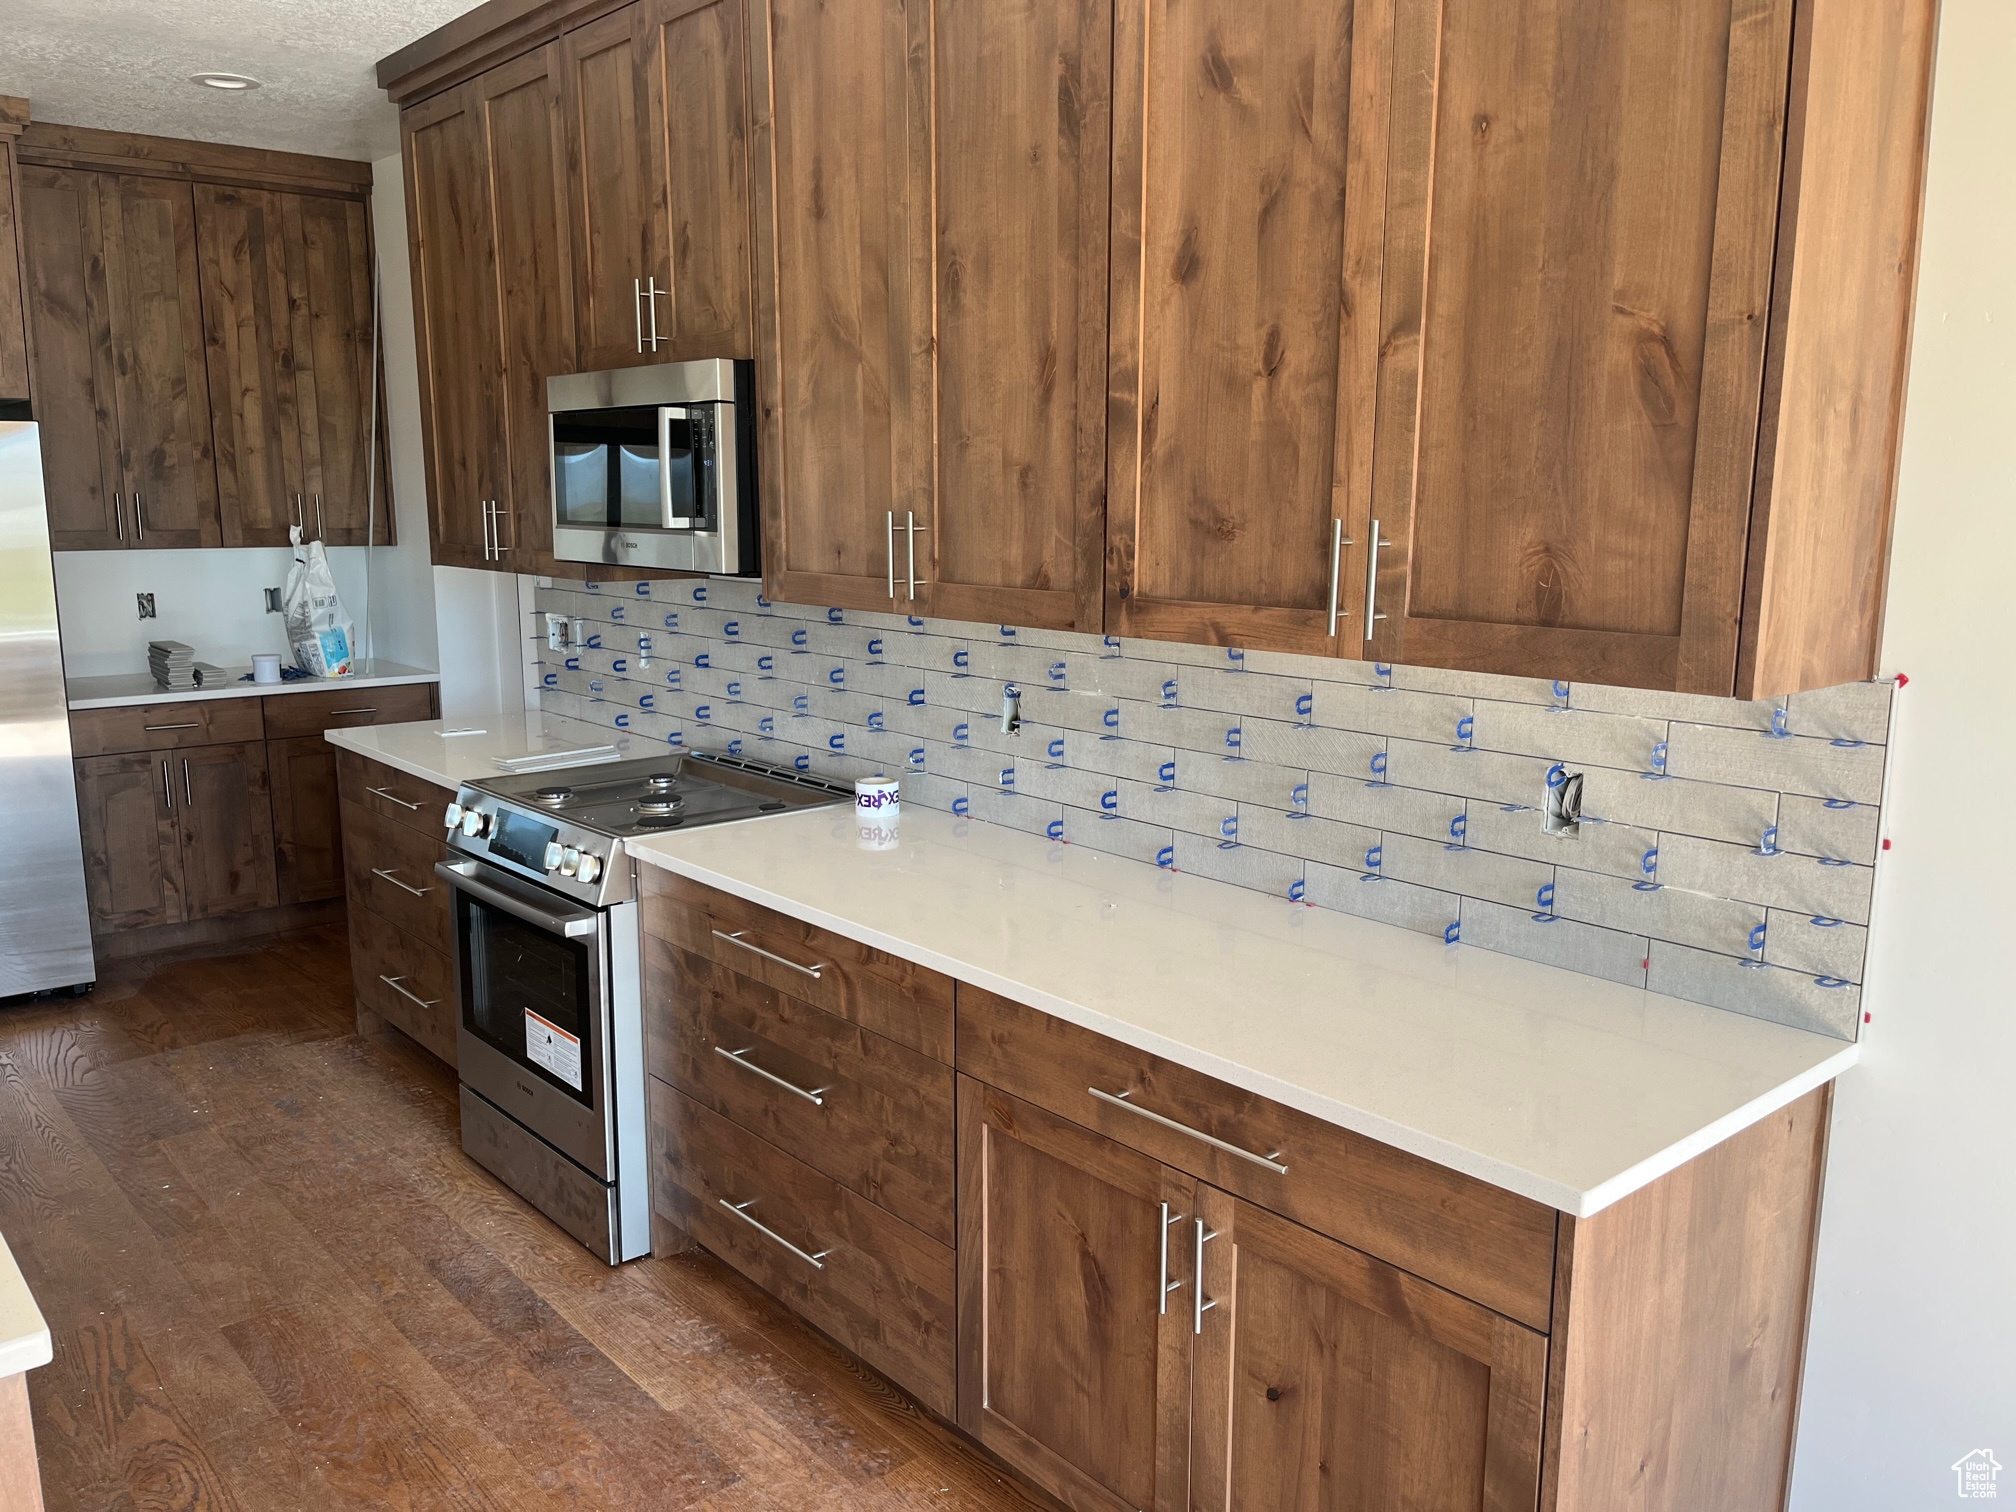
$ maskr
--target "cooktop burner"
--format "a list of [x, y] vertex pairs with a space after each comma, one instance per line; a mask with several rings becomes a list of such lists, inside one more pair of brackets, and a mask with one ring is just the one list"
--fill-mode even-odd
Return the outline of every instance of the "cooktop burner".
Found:
[[637, 808], [640, 815], [652, 818], [661, 818], [677, 814], [685, 807], [686, 801], [683, 796], [673, 795], [659, 796], [655, 791], [652, 796], [646, 796], [638, 801]]
[[576, 797], [575, 789], [563, 786], [547, 786], [537, 789], [531, 796], [535, 802], [551, 807], [561, 807]]
[[614, 837], [711, 824], [803, 807], [830, 804], [850, 798], [851, 790], [804, 774], [736, 758], [689, 754], [670, 758], [660, 755], [521, 777], [501, 777], [470, 784], [476, 789], [554, 817], [563, 826]]
[[654, 793], [668, 793], [677, 789], [679, 781], [677, 775], [661, 772], [648, 775], [645, 779], [646, 789]]

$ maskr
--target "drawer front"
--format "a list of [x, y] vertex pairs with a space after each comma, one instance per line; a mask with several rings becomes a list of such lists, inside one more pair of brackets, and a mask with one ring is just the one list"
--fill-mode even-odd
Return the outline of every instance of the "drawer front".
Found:
[[[960, 984], [958, 1020], [959, 1070], [1544, 1332], [1550, 1321], [1557, 1214], [1551, 1209], [995, 995]], [[1285, 1167], [1285, 1173], [1214, 1146], [1202, 1134]], [[1142, 1115], [1149, 1111], [1197, 1132], [1189, 1135]], [[1094, 1095], [1094, 1089], [1132, 1104], [1138, 1113]]]
[[453, 1067], [456, 1062], [457, 1014], [452, 967], [448, 955], [426, 945], [369, 910], [351, 910], [349, 917], [353, 975], [358, 999], [365, 1008], [385, 1019]]
[[948, 1246], [954, 1243], [954, 1072], [941, 1063], [668, 942], [650, 937], [646, 957], [647, 1047], [653, 1074]]
[[395, 823], [438, 840], [445, 838], [444, 810], [453, 797], [453, 792], [386, 765], [338, 748], [339, 787], [343, 799]]
[[78, 757], [182, 748], [212, 744], [256, 741], [265, 737], [260, 698], [236, 697], [73, 711], [70, 716], [73, 752]]
[[950, 977], [652, 866], [642, 867], [644, 928], [651, 933], [949, 1065], [952, 1059], [953, 995]]
[[653, 1201], [656, 1211], [941, 1415], [950, 1418], [955, 1408], [954, 1339], [956, 1283], [953, 1251], [764, 1141], [652, 1077]]
[[271, 695], [264, 699], [266, 730], [271, 739], [319, 734], [329, 729], [429, 720], [434, 717], [434, 684], [411, 684]]
[[393, 822], [347, 799], [341, 807], [347, 893], [352, 909], [366, 908], [436, 951], [447, 954], [452, 946], [450, 889], [434, 873], [434, 864], [448, 855], [445, 841]]

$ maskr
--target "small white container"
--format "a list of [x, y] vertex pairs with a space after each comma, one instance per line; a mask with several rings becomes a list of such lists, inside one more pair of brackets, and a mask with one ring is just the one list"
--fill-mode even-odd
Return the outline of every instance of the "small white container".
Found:
[[899, 840], [900, 800], [900, 782], [895, 778], [878, 776], [856, 780], [856, 815], [860, 848], [867, 850], [887, 850], [896, 848]]
[[253, 680], [256, 684], [279, 684], [282, 680], [280, 668], [281, 658], [278, 654], [261, 653], [251, 656]]

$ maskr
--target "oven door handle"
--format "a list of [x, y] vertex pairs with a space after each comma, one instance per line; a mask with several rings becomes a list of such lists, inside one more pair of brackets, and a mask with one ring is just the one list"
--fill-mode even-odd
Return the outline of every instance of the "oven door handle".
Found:
[[595, 935], [600, 927], [600, 915], [591, 911], [561, 911], [548, 909], [481, 880], [461, 868], [475, 863], [436, 862], [435, 873], [453, 888], [500, 909], [553, 934], [571, 938]]

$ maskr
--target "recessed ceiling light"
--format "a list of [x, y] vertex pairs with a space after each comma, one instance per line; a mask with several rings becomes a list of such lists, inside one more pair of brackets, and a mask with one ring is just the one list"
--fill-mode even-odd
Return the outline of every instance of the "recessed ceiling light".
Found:
[[191, 76], [190, 82], [215, 89], [233, 92], [254, 90], [261, 87], [260, 81], [243, 75], [227, 72], [206, 72]]

